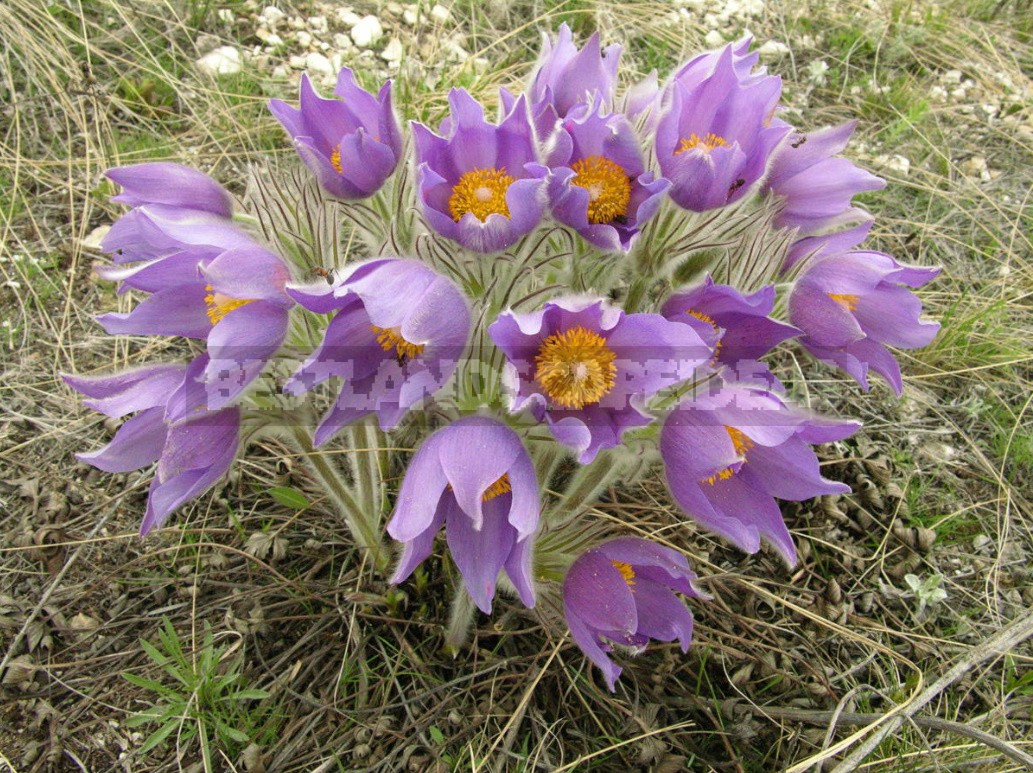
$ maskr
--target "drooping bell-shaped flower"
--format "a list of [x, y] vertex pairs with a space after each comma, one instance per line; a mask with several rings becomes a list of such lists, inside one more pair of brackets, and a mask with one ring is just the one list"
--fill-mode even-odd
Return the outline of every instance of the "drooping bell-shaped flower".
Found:
[[551, 169], [549, 191], [554, 217], [577, 231], [588, 242], [606, 251], [628, 251], [644, 222], [656, 213], [670, 184], [666, 179], [655, 179], [652, 172], [645, 171], [644, 161], [633, 128], [621, 114], [604, 114], [599, 98], [592, 104], [581, 107], [562, 121], [550, 138], [546, 151], [546, 163]]
[[587, 551], [577, 558], [568, 571], [563, 584], [563, 603], [565, 617], [574, 640], [591, 661], [601, 669], [609, 689], [613, 691], [622, 670], [606, 654], [612, 650], [611, 643], [629, 647], [637, 653], [645, 649], [650, 639], [666, 642], [678, 640], [683, 652], [687, 652], [692, 639], [694, 616], [674, 592], [697, 598], [709, 598], [692, 585], [697, 578], [682, 553], [640, 538], [614, 538]]
[[378, 259], [356, 265], [350, 272], [339, 277], [334, 284], [289, 288], [289, 293], [301, 306], [318, 313], [335, 313], [318, 348], [304, 362], [283, 387], [288, 394], [303, 394], [331, 376], [344, 381], [335, 403], [322, 420], [315, 434], [315, 445], [321, 445], [343, 427], [375, 411], [383, 430], [392, 429], [409, 409], [441, 388], [454, 372], [469, 336], [470, 316], [465, 297], [451, 281], [414, 259]]
[[505, 378], [512, 394], [511, 411], [529, 408], [536, 420], [546, 420], [555, 438], [577, 452], [580, 463], [589, 464], [600, 450], [617, 446], [626, 430], [647, 425], [653, 420], [643, 409], [646, 400], [663, 389], [692, 377], [698, 367], [710, 360], [713, 352], [692, 328], [654, 314], [628, 314], [597, 299], [569, 298], [547, 302], [542, 310], [531, 313], [505, 312], [489, 328], [489, 335], [508, 360]]
[[737, 54], [738, 48], [730, 44], [719, 52], [701, 55], [680, 70], [668, 85], [664, 97], [664, 114], [658, 123], [655, 148], [662, 175], [673, 182], [669, 195], [681, 207], [694, 211], [705, 211], [737, 201], [763, 176], [772, 151], [790, 130], [788, 125], [772, 118], [780, 96], [780, 78], [760, 73], [749, 74], [749, 58]]
[[477, 607], [490, 614], [499, 572], [504, 568], [525, 606], [534, 607], [535, 595], [531, 565], [533, 541], [541, 508], [533, 463], [516, 433], [496, 420], [476, 416], [461, 419], [435, 432], [421, 445], [410, 462], [400, 489], [395, 512], [387, 527], [388, 534], [404, 544], [401, 561], [390, 582], [401, 583], [431, 554], [435, 535], [444, 526], [449, 550]]
[[225, 218], [232, 217], [232, 198], [225, 189], [209, 176], [189, 167], [169, 162], [147, 162], [106, 170], [105, 175], [123, 188], [121, 193], [111, 198], [112, 202], [122, 203], [132, 207], [153, 204], [206, 212]]
[[476, 252], [489, 253], [504, 250], [537, 227], [543, 216], [547, 197], [546, 186], [547, 168], [538, 162], [525, 101], [521, 96], [498, 126], [485, 122], [483, 108], [463, 89], [453, 89], [449, 96], [452, 116], [443, 123], [449, 129], [447, 139], [415, 121], [412, 126], [418, 172], [418, 200], [424, 216], [431, 227], [440, 234]]
[[790, 137], [773, 156], [769, 174], [764, 187], [784, 199], [784, 207], [774, 223], [779, 227], [799, 229], [797, 237], [802, 238], [825, 232], [853, 222], [871, 220], [871, 214], [850, 205], [855, 194], [885, 188], [884, 180], [858, 167], [847, 159], [837, 156], [843, 151], [857, 124], [854, 120], [840, 125]]
[[182, 267], [172, 260], [143, 274], [147, 281], [146, 287], [139, 288], [141, 273], [132, 277], [135, 287], [153, 292], [128, 313], [101, 314], [97, 319], [109, 334], [182, 336], [206, 340], [210, 361], [203, 378], [211, 386], [209, 410], [215, 410], [229, 404], [256, 378], [285, 339], [292, 299], [286, 294], [285, 287], [290, 277], [288, 268], [276, 255], [252, 242], [248, 246], [223, 250], [214, 258]]
[[680, 507], [695, 520], [750, 554], [759, 550], [761, 538], [768, 540], [791, 566], [796, 560], [795, 547], [775, 498], [798, 501], [825, 494], [847, 493], [849, 486], [822, 478], [817, 458], [809, 445], [840, 440], [855, 432], [860, 424], [819, 418], [785, 404], [775, 393], [732, 385], [724, 385], [711, 392], [684, 400], [667, 416], [661, 433], [660, 448], [669, 488]]
[[795, 284], [789, 299], [790, 320], [806, 334], [799, 340], [816, 358], [832, 362], [855, 379], [864, 389], [868, 390], [867, 373], [870, 368], [881, 374], [899, 396], [903, 388], [899, 364], [885, 345], [908, 349], [924, 347], [933, 340], [939, 329], [939, 323], [921, 321], [922, 303], [909, 288], [921, 287], [939, 274], [941, 269], [906, 266], [882, 252], [853, 251], [810, 260]]
[[403, 152], [401, 132], [392, 105], [390, 81], [386, 82], [376, 97], [359, 87], [350, 68], [341, 68], [332, 99], [323, 98], [315, 91], [306, 73], [302, 75], [300, 89], [300, 109], [296, 109], [277, 99], [270, 100], [269, 108], [293, 139], [297, 151], [302, 160], [316, 176], [324, 190], [342, 199], [359, 199], [369, 197], [378, 191], [395, 170]]
[[[140, 529], [141, 537], [163, 523], [174, 510], [208, 490], [227, 472], [237, 452], [239, 442], [240, 414], [237, 408], [209, 411], [202, 408], [205, 387], [197, 380], [207, 364], [207, 358], [203, 355], [189, 366], [171, 365], [150, 366], [101, 377], [62, 376], [72, 388], [88, 397], [84, 404], [112, 417], [136, 414], [122, 425], [108, 445], [96, 451], [77, 455], [80, 460], [108, 472], [127, 472], [143, 468], [157, 461], [158, 465], [149, 491], [147, 510]], [[192, 409], [183, 410], [187, 398]]]
[[742, 369], [751, 370], [753, 365], [779, 343], [798, 335], [800, 330], [770, 318], [775, 298], [775, 286], [767, 286], [745, 297], [732, 286], [716, 284], [708, 274], [703, 283], [674, 294], [665, 302], [661, 313], [668, 319], [690, 325], [716, 353], [713, 364], [725, 366], [735, 373]]
[[[101, 249], [110, 255], [116, 266], [98, 268], [98, 274], [111, 280], [126, 282], [125, 286], [150, 291], [149, 286], [162, 280], [163, 276], [187, 273], [200, 262], [214, 257], [223, 250], [254, 245], [254, 240], [232, 222], [232, 200], [229, 193], [210, 177], [189, 167], [167, 162], [153, 162], [108, 169], [105, 176], [123, 187], [123, 191], [111, 200], [133, 206], [132, 210], [117, 220], [102, 240]], [[132, 267], [121, 267], [121, 263], [138, 263]]]

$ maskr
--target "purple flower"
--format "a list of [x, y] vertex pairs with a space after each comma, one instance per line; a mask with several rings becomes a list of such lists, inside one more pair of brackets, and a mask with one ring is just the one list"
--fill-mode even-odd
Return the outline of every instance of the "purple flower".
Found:
[[401, 561], [390, 582], [401, 583], [432, 553], [434, 537], [444, 524], [449, 549], [472, 599], [483, 612], [490, 613], [498, 574], [504, 568], [525, 606], [534, 607], [535, 595], [531, 568], [533, 537], [539, 520], [540, 504], [534, 467], [517, 434], [499, 422], [481, 417], [468, 417], [447, 426], [431, 435], [413, 456], [401, 486], [394, 514], [387, 526], [388, 534], [404, 544]]
[[424, 216], [435, 231], [477, 252], [490, 253], [505, 249], [536, 228], [542, 218], [545, 205], [547, 168], [538, 163], [525, 101], [522, 96], [498, 126], [485, 122], [482, 107], [464, 90], [454, 89], [450, 92], [451, 118], [442, 123], [450, 129], [447, 140], [415, 121], [412, 125], [418, 169], [418, 197]]
[[552, 172], [548, 187], [555, 219], [572, 227], [591, 244], [608, 251], [629, 250], [642, 224], [655, 214], [670, 184], [666, 179], [654, 179], [652, 172], [645, 171], [644, 161], [631, 125], [619, 114], [603, 115], [599, 97], [595, 101], [567, 117], [552, 136], [546, 154], [546, 161]]
[[794, 286], [789, 302], [791, 321], [805, 333], [800, 342], [816, 357], [833, 362], [856, 380], [864, 389], [868, 390], [867, 373], [870, 368], [882, 375], [899, 396], [902, 392], [902, 380], [899, 365], [885, 345], [909, 349], [923, 347], [932, 341], [939, 329], [939, 322], [921, 322], [922, 303], [908, 288], [921, 287], [941, 273], [939, 268], [924, 268], [901, 265], [889, 255], [877, 252], [853, 251], [812, 260], [806, 267]]
[[761, 536], [770, 541], [790, 565], [795, 563], [795, 548], [775, 498], [800, 501], [819, 495], [849, 492], [848, 486], [821, 478], [818, 461], [808, 444], [836, 441], [853, 434], [860, 424], [822, 419], [786, 405], [775, 393], [726, 384], [710, 394], [687, 399], [668, 415], [661, 433], [660, 446], [669, 489], [683, 510], [708, 529], [718, 533], [748, 553], [759, 551]]
[[642, 651], [651, 639], [667, 642], [678, 639], [683, 652], [687, 652], [692, 639], [693, 615], [673, 591], [697, 598], [709, 598], [693, 586], [696, 576], [683, 555], [672, 549], [639, 538], [616, 538], [589, 550], [576, 559], [568, 571], [563, 584], [564, 613], [573, 638], [587, 657], [601, 669], [610, 691], [614, 691], [616, 682], [623, 670], [606, 655], [613, 648], [604, 640]]
[[[196, 408], [205, 389], [197, 380], [207, 363], [203, 356], [189, 366], [169, 365], [150, 366], [102, 377], [62, 376], [67, 384], [89, 398], [84, 404], [112, 417], [137, 413], [122, 425], [110, 443], [97, 451], [76, 455], [80, 460], [108, 472], [125, 472], [140, 469], [158, 461], [158, 466], [149, 491], [147, 510], [140, 529], [141, 537], [164, 522], [175, 509], [208, 490], [225, 474], [236, 455], [239, 442], [240, 415], [238, 409], [232, 408], [212, 412]], [[193, 410], [184, 410], [184, 399], [189, 399]]]
[[148, 203], [206, 212], [225, 218], [232, 217], [232, 198], [217, 182], [207, 175], [188, 167], [168, 162], [150, 162], [109, 169], [104, 174], [123, 188], [123, 192], [111, 198], [113, 202], [124, 203], [134, 208]]
[[848, 160], [837, 156], [845, 147], [856, 125], [856, 120], [839, 125], [792, 137], [774, 156], [765, 188], [785, 199], [784, 208], [774, 223], [779, 227], [799, 228], [798, 237], [808, 237], [860, 220], [870, 220], [871, 216], [863, 210], [851, 206], [852, 197], [858, 193], [885, 188], [885, 181], [858, 167]]
[[295, 109], [278, 99], [269, 100], [269, 109], [293, 138], [296, 149], [302, 160], [317, 177], [322, 187], [332, 195], [345, 199], [357, 199], [369, 197], [379, 190], [394, 171], [402, 155], [402, 137], [392, 106], [390, 81], [386, 82], [376, 97], [359, 87], [350, 68], [341, 68], [332, 99], [324, 99], [316, 93], [307, 75], [302, 75], [300, 89], [300, 109]]
[[701, 55], [680, 70], [668, 86], [664, 99], [666, 111], [657, 126], [656, 151], [662, 175], [672, 181], [671, 198], [681, 206], [692, 211], [703, 211], [723, 206], [740, 198], [763, 176], [770, 153], [790, 129], [788, 125], [771, 120], [780, 96], [781, 80], [761, 73], [749, 74], [755, 55], [743, 55], [743, 43], [726, 46], [721, 52]]
[[765, 287], [748, 296], [744, 296], [731, 286], [715, 284], [709, 274], [703, 283], [687, 290], [672, 295], [660, 311], [665, 318], [690, 325], [705, 343], [716, 351], [714, 362], [737, 370], [742, 365], [748, 367], [766, 354], [779, 343], [800, 334], [798, 329], [769, 319], [775, 300], [775, 286]]
[[804, 260], [816, 261], [822, 258], [850, 251], [865, 241], [874, 223], [870, 220], [845, 230], [826, 235], [805, 237], [794, 242], [789, 248], [783, 268], [783, 274]]
[[290, 288], [289, 292], [303, 307], [318, 313], [337, 312], [325, 331], [323, 341], [283, 387], [288, 394], [303, 394], [331, 376], [345, 381], [336, 401], [315, 432], [315, 445], [323, 444], [342, 427], [375, 411], [383, 430], [391, 430], [412, 406], [441, 388], [455, 370], [469, 335], [470, 315], [465, 298], [453, 283], [414, 259], [378, 259], [358, 265], [331, 285]]
[[[529, 94], [531, 111], [540, 136], [546, 139], [558, 119], [564, 119], [575, 106], [591, 102], [597, 97], [607, 109], [613, 107], [618, 65], [622, 49], [621, 45], [613, 44], [602, 50], [598, 33], [594, 33], [580, 52], [574, 44], [572, 32], [565, 22], [559, 29], [554, 43], [547, 34], [543, 34], [542, 50], [537, 64], [530, 77]], [[508, 109], [514, 98], [503, 89], [503, 104]]]
[[556, 439], [578, 452], [580, 463], [589, 464], [600, 450], [617, 446], [625, 430], [649, 424], [653, 419], [641, 409], [648, 397], [693, 375], [698, 367], [709, 360], [713, 352], [690, 326], [668, 321], [656, 314], [625, 314], [622, 310], [607, 306], [602, 300], [569, 298], [547, 302], [542, 310], [532, 313], [504, 312], [489, 328], [489, 335], [508, 360], [505, 377], [513, 394], [510, 409], [515, 412], [528, 406], [536, 420], [546, 419]]
[[283, 343], [293, 302], [284, 289], [290, 272], [277, 256], [252, 242], [248, 246], [224, 250], [212, 259], [199, 259], [192, 253], [166, 259], [126, 278], [127, 285], [153, 292], [128, 313], [107, 313], [96, 318], [109, 334], [182, 336], [206, 340], [210, 360], [203, 379], [211, 386], [209, 409], [215, 410], [229, 404], [252, 382]]

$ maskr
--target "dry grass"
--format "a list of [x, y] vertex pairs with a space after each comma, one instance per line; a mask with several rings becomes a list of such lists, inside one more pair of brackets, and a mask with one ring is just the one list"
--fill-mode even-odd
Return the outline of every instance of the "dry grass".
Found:
[[[875, 242], [904, 260], [945, 266], [945, 275], [923, 297], [945, 328], [935, 345], [905, 357], [909, 385], [903, 402], [862, 394], [826, 370], [809, 381], [808, 402], [865, 419], [862, 437], [824, 459], [828, 475], [852, 483], [855, 495], [786, 508], [805, 559], [792, 575], [770, 554], [747, 557], [683, 525], [658, 480], [611, 493], [594, 515], [685, 551], [716, 598], [697, 607], [697, 642], [688, 656], [662, 645], [628, 665], [616, 696], [610, 696], [563, 633], [551, 596], [534, 613], [505, 603], [454, 658], [443, 648], [453, 568], [438, 558], [399, 592], [391, 590], [342, 539], [325, 502], [284, 449], [271, 442], [252, 450], [225, 487], [176, 516], [174, 525], [144, 543], [135, 538], [147, 476], [108, 476], [76, 463], [70, 453], [95, 444], [108, 429], [57, 381], [58, 371], [93, 372], [182, 353], [178, 344], [101, 337], [90, 317], [121, 302], [92, 277], [84, 237], [119, 214], [99, 173], [113, 165], [163, 156], [201, 167], [240, 193], [247, 162], [261, 153], [287, 153], [263, 102], [290, 89], [255, 72], [215, 83], [192, 72], [199, 15], [207, 32], [231, 39], [248, 29], [222, 27], [202, 2], [54, 4], [13, 0], [0, 7], [0, 305], [1, 309], [0, 511], [6, 515], [0, 550], [0, 770], [529, 770], [773, 770], [777, 769], [1002, 770], [1022, 764], [987, 745], [980, 732], [1029, 752], [1033, 703], [1029, 633], [1031, 535], [1033, 275], [1033, 135], [1028, 104], [997, 75], [1028, 87], [1030, 26], [1020, 3], [772, 4], [748, 25], [759, 39], [782, 38], [794, 53], [773, 63], [809, 128], [850, 116], [861, 117], [861, 158], [905, 154], [912, 168], [867, 202], [879, 216]], [[439, 110], [445, 83], [461, 80], [483, 95], [522, 78], [541, 31], [563, 20], [628, 44], [633, 64], [664, 67], [702, 47], [703, 23], [668, 24], [669, 3], [479, 3], [469, 0], [452, 9], [472, 54], [493, 63], [485, 72], [457, 63], [430, 93], [416, 71], [402, 83], [422, 115]], [[159, 701], [155, 693], [123, 679], [126, 672], [168, 683], [170, 675], [146, 656], [138, 640], [157, 641], [162, 618], [170, 621], [195, 665], [209, 628], [224, 658], [208, 680], [237, 663], [249, 687], [270, 693], [230, 710], [210, 705], [152, 752], [138, 751], [150, 728], [129, 728], [129, 718]], [[942, 574], [948, 601], [919, 616], [902, 577]], [[953, 68], [974, 83], [965, 97], [939, 104], [930, 91]], [[266, 493], [279, 485], [306, 489], [309, 507], [288, 508]], [[221, 741], [212, 729], [220, 717], [245, 730], [250, 742]], [[915, 715], [870, 750], [864, 742], [908, 712]], [[824, 84], [808, 82], [808, 64], [823, 58], [832, 68]], [[986, 646], [1011, 624], [1019, 632], [1007, 648]], [[814, 365], [786, 357], [786, 377]], [[981, 180], [976, 154], [1001, 175]], [[426, 29], [431, 55], [442, 30]], [[190, 730], [204, 726], [208, 741], [190, 740]], [[979, 105], [999, 104], [994, 121]]]

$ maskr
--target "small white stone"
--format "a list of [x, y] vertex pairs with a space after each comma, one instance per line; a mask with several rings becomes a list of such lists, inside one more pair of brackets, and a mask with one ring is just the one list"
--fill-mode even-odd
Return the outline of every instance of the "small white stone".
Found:
[[708, 47], [715, 48], [724, 45], [724, 37], [718, 30], [712, 29], [705, 35], [705, 43]]
[[220, 21], [227, 24], [232, 24], [235, 19], [233, 12], [229, 9], [219, 9], [217, 12], [217, 16]]
[[305, 29], [306, 25], [306, 20], [299, 16], [291, 16], [288, 21], [288, 26], [296, 30], [300, 30]]
[[403, 12], [403, 7], [399, 3], [395, 2], [388, 2], [385, 7], [385, 10], [389, 13], [394, 16], [400, 16]]
[[260, 18], [264, 20], [268, 25], [273, 26], [286, 17], [286, 14], [275, 6], [266, 6], [260, 14]]
[[308, 18], [308, 28], [312, 31], [317, 33], [326, 32], [328, 31], [328, 23], [325, 16], [314, 16]]
[[780, 41], [772, 40], [768, 40], [757, 50], [761, 56], [780, 57], [788, 54], [790, 50], [788, 46]]
[[409, 7], [404, 9], [402, 16], [402, 22], [409, 26], [415, 26], [418, 19], [418, 14], [415, 8]]
[[294, 69], [305, 69], [306, 63], [306, 58], [301, 56], [295, 55], [290, 55], [288, 62], [289, 66]]
[[379, 20], [376, 16], [368, 15], [359, 20], [361, 21], [351, 29], [351, 35], [352, 39], [357, 46], [361, 48], [367, 48], [380, 40], [383, 35], [383, 29]]
[[812, 83], [819, 86], [824, 85], [827, 81], [826, 74], [830, 68], [826, 61], [823, 59], [810, 62], [807, 67], [808, 75], [808, 80]]
[[81, 248], [99, 252], [101, 248], [102, 241], [110, 229], [110, 225], [102, 225], [93, 229], [81, 242]]
[[972, 542], [974, 550], [979, 550], [990, 543], [992, 541], [990, 537], [986, 534], [979, 534], [974, 537]]
[[449, 9], [439, 4], [435, 4], [432, 8], [429, 15], [433, 21], [442, 24], [446, 23], [451, 18], [451, 13]]
[[342, 8], [337, 11], [338, 20], [345, 26], [351, 28], [359, 24], [362, 18], [350, 8]]
[[[711, 13], [707, 13], [704, 17], [703, 21], [705, 25], [715, 31], [721, 24], [721, 23], [717, 16]], [[720, 44], [710, 44], [708, 39], [708, 45], [718, 45]], [[723, 36], [722, 41], [723, 43]]]
[[296, 40], [299, 46], [306, 49], [310, 46], [313, 40], [313, 36], [308, 32], [303, 30], [296, 33]]
[[279, 35], [275, 33], [270, 33], [264, 42], [267, 47], [272, 48], [277, 48], [283, 45], [284, 43], [283, 39]]
[[401, 41], [397, 38], [392, 38], [385, 47], [380, 55], [383, 60], [390, 63], [396, 63], [400, 61], [403, 55], [403, 47]]
[[960, 84], [962, 79], [962, 74], [960, 70], [953, 69], [943, 73], [942, 79], [945, 83], [954, 84]]
[[196, 64], [199, 69], [213, 75], [224, 75], [240, 73], [241, 68], [241, 56], [239, 50], [231, 46], [222, 46], [210, 52], [197, 60]]
[[321, 75], [331, 75], [335, 72], [332, 64], [326, 56], [320, 53], [313, 52], [308, 54], [305, 58], [305, 68], [307, 71]]
[[272, 78], [279, 80], [287, 80], [290, 76], [288, 69], [282, 65], [277, 65], [272, 72]]
[[355, 47], [351, 39], [347, 34], [341, 33], [334, 33], [333, 40], [334, 46], [339, 50], [346, 51]]

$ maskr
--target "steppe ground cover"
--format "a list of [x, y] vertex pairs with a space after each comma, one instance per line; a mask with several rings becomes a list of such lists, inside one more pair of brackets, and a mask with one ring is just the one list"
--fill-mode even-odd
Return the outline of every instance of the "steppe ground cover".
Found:
[[[1033, 122], [1031, 94], [1033, 15], [1022, 0], [818, 2], [561, 2], [351, 3], [212, 3], [205, 0], [54, 2], [11, 0], [0, 8], [0, 368], [0, 770], [722, 770], [1007, 770], [1033, 766], [1033, 615], [1033, 431], [1033, 248]], [[861, 119], [850, 157], [890, 180], [888, 189], [864, 198], [877, 217], [876, 246], [908, 262], [946, 268], [921, 296], [944, 329], [933, 346], [905, 355], [906, 390], [900, 402], [880, 386], [867, 396], [826, 370], [824, 384], [801, 399], [866, 421], [846, 453], [823, 458], [827, 476], [850, 483], [854, 494], [785, 508], [803, 559], [792, 573], [770, 551], [747, 557], [680, 520], [658, 479], [613, 491], [596, 514], [684, 550], [715, 599], [698, 605], [694, 648], [683, 658], [670, 644], [631, 661], [615, 697], [604, 689], [548, 610], [509, 609], [477, 627], [465, 649], [444, 651], [447, 590], [430, 581], [451, 571], [444, 560], [394, 591], [357, 558], [324, 499], [283, 447], [265, 442], [220, 486], [143, 543], [136, 537], [147, 477], [103, 475], [73, 459], [114, 429], [80, 406], [57, 372], [97, 373], [182, 352], [183, 344], [102, 338], [91, 316], [126, 307], [111, 285], [94, 278], [97, 233], [121, 211], [99, 173], [110, 166], [164, 157], [200, 167], [240, 194], [250, 163], [293, 164], [292, 151], [265, 105], [269, 97], [293, 98], [298, 69], [330, 73], [343, 62], [370, 84], [393, 75], [408, 117], [438, 118], [449, 86], [462, 85], [493, 105], [497, 86], [522, 82], [543, 33], [562, 23], [626, 45], [626, 65], [665, 72], [688, 54], [752, 32], [768, 68], [783, 77], [793, 122], [809, 129], [854, 117]], [[785, 378], [816, 364], [788, 356], [778, 366]]]

